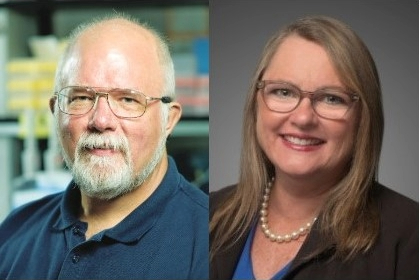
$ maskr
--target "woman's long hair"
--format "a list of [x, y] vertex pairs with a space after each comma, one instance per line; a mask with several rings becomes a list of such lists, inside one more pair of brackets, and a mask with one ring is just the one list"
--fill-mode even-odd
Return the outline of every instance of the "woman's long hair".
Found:
[[215, 212], [210, 223], [210, 231], [212, 238], [210, 253], [211, 260], [215, 253], [231, 246], [244, 234], [258, 215], [264, 187], [274, 173], [274, 168], [258, 144], [256, 133], [256, 122], [257, 108], [256, 95], [258, 91], [256, 85], [280, 44], [289, 36], [296, 35], [322, 46], [329, 56], [342, 82], [347, 88], [360, 95], [360, 113], [358, 126], [354, 138], [354, 149], [348, 171], [336, 186], [330, 192], [319, 218], [319, 227], [325, 241], [321, 249], [335, 245], [335, 256], [350, 260], [356, 253], [368, 251], [376, 240], [379, 230], [379, 217], [377, 208], [372, 199], [373, 186], [376, 179], [382, 143], [384, 123], [380, 82], [374, 60], [364, 43], [350, 28], [338, 20], [323, 16], [314, 16], [300, 19], [275, 34], [267, 43], [251, 83], [244, 110], [243, 121], [243, 142], [241, 154], [239, 185], [229, 198], [221, 204]]

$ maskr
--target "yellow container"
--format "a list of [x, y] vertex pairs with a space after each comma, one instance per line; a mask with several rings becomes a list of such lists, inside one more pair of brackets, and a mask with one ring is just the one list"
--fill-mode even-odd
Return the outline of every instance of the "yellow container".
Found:
[[40, 138], [48, 138], [50, 131], [50, 123], [52, 120], [51, 112], [46, 109], [42, 110], [38, 110], [34, 111], [33, 115], [33, 119], [28, 119], [27, 114], [23, 113], [20, 114], [18, 119], [19, 123], [19, 131], [18, 136], [22, 138], [27, 137], [29, 133], [29, 129], [33, 130], [35, 137]]
[[48, 99], [53, 93], [55, 69], [56, 69], [56, 61], [50, 61], [31, 58], [21, 58], [10, 61], [7, 65], [8, 79], [7, 85], [8, 95], [8, 108], [17, 111], [29, 108], [32, 109], [43, 109], [48, 108]]

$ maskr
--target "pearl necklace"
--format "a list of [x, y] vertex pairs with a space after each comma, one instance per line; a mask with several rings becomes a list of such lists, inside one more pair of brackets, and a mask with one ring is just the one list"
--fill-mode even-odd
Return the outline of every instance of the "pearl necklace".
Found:
[[265, 189], [265, 192], [263, 197], [263, 201], [261, 205], [260, 216], [261, 228], [264, 234], [270, 241], [279, 243], [288, 242], [293, 240], [297, 240], [301, 236], [303, 236], [307, 234], [317, 218], [315, 217], [312, 221], [308, 222], [297, 230], [289, 234], [282, 235], [278, 235], [271, 232], [268, 225], [268, 203], [270, 195], [273, 180], [269, 182]]

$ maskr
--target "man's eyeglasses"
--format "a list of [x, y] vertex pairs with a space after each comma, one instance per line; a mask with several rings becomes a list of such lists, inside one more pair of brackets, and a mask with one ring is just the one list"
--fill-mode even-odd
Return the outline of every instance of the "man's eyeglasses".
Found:
[[55, 93], [58, 101], [58, 108], [64, 113], [71, 115], [83, 115], [89, 112], [95, 105], [99, 97], [105, 97], [110, 108], [117, 117], [124, 118], [135, 118], [140, 117], [145, 113], [148, 103], [154, 101], [161, 101], [164, 103], [168, 103], [172, 102], [172, 98], [168, 96], [164, 96], [159, 98], [155, 97], [149, 97], [138, 91], [130, 89], [122, 89], [116, 88], [103, 90], [102, 88], [79, 86], [68, 86]]
[[315, 112], [321, 117], [329, 119], [342, 119], [355, 102], [357, 102], [360, 98], [358, 95], [347, 92], [341, 88], [332, 87], [320, 89], [313, 92], [303, 91], [291, 84], [285, 82], [264, 80], [258, 82], [256, 88], [261, 90], [264, 102], [268, 108], [272, 111], [283, 113], [287, 113], [292, 111], [297, 108], [303, 98], [308, 97], [311, 101], [312, 106]]

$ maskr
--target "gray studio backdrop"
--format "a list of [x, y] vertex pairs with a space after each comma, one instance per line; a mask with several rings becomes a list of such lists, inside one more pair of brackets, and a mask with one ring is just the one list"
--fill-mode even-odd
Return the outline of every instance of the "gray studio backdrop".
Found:
[[284, 1], [268, 0], [210, 0], [210, 158], [210, 192], [237, 182], [241, 144], [242, 110], [250, 81], [265, 42], [280, 27], [302, 16], [320, 14], [336, 17], [351, 26], [365, 42], [374, 57], [381, 78], [385, 119], [385, 132], [379, 172], [379, 181], [393, 189], [418, 201], [419, 183], [419, 132], [419, 81], [419, 36], [418, 0], [329, 1], [289, 0]]

